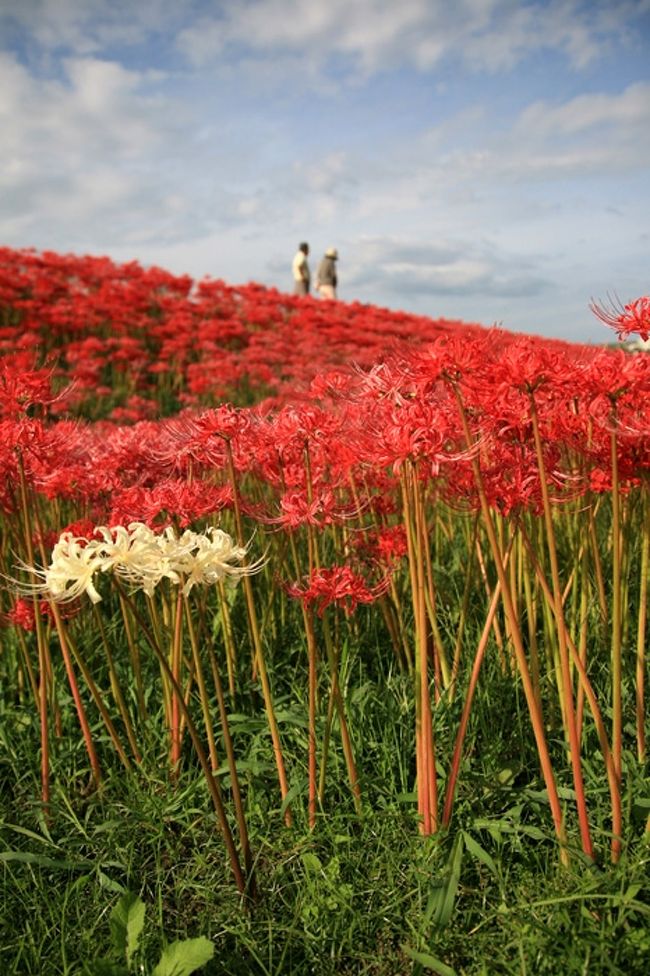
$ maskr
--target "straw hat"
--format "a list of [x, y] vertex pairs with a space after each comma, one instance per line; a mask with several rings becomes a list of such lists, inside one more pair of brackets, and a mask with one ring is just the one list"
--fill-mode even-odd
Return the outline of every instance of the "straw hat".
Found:
[[336, 248], [331, 247], [326, 250], [325, 255], [327, 257], [334, 259], [338, 259], [338, 252]]

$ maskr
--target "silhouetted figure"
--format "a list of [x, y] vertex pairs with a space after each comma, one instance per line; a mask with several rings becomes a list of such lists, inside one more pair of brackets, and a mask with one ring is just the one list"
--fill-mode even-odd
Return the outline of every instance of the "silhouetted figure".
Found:
[[310, 273], [307, 258], [309, 251], [309, 244], [303, 241], [299, 246], [298, 250], [292, 262], [292, 270], [294, 282], [294, 294], [299, 295], [305, 295], [309, 294], [310, 288]]
[[317, 274], [316, 287], [322, 297], [329, 300], [335, 300], [337, 297], [337, 271], [336, 262], [338, 259], [338, 251], [334, 248], [328, 248], [319, 265]]

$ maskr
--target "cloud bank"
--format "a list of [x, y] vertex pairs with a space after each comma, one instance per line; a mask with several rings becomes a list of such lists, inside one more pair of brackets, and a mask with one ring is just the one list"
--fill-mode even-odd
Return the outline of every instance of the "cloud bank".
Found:
[[0, 180], [0, 240], [11, 245], [89, 251], [237, 281], [255, 280], [289, 289], [289, 262], [298, 240], [307, 238], [314, 254], [333, 244], [341, 251], [341, 296], [488, 323], [497, 319], [512, 328], [599, 339], [603, 329], [588, 316], [589, 297], [615, 290], [628, 298], [647, 290], [649, 191], [646, 169], [650, 148], [649, 0], [519, 2], [515, 0], [405, 0], [393, 6], [379, 0], [302, 5], [286, 0], [251, 0], [236, 4], [160, 0], [140, 6], [102, 0], [28, 0], [0, 13], [0, 117], [4, 149]]

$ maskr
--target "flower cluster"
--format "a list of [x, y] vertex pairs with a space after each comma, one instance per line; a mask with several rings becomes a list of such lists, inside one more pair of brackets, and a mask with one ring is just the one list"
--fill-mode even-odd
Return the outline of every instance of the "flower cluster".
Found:
[[623, 305], [618, 299], [611, 303], [611, 307], [593, 302], [591, 308], [595, 315], [602, 321], [616, 331], [619, 339], [625, 339], [634, 334], [638, 334], [642, 340], [647, 341], [650, 337], [650, 296], [644, 296]]
[[75, 600], [85, 593], [94, 604], [102, 600], [94, 582], [98, 573], [113, 573], [127, 583], [151, 596], [163, 578], [181, 586], [185, 596], [197, 585], [214, 583], [222, 579], [232, 583], [261, 569], [262, 561], [245, 566], [246, 548], [235, 545], [229, 534], [213, 526], [201, 534], [187, 529], [178, 537], [171, 526], [158, 535], [144, 523], [133, 522], [126, 526], [108, 527], [98, 526], [90, 539], [65, 531], [54, 546], [50, 565], [44, 569], [21, 566], [39, 579], [36, 583], [18, 585], [23, 592], [42, 592], [55, 602], [61, 603]]
[[307, 605], [314, 604], [318, 615], [322, 616], [326, 608], [332, 604], [340, 605], [348, 615], [354, 612], [358, 604], [370, 604], [387, 592], [391, 580], [387, 577], [370, 587], [364, 578], [352, 570], [348, 565], [317, 569], [312, 572], [303, 588], [296, 584], [290, 584], [287, 588], [288, 595], [300, 600]]
[[[6, 313], [0, 336], [0, 355], [18, 357], [23, 370], [19, 390], [3, 390], [0, 375], [0, 415], [5, 396], [14, 406], [34, 397], [51, 416], [81, 416], [127, 424], [177, 412], [180, 407], [200, 408], [221, 399], [249, 402], [251, 393], [275, 406], [305, 401], [312, 381], [352, 361], [367, 367], [381, 362], [399, 346], [415, 347], [462, 330], [467, 341], [486, 331], [481, 326], [397, 312], [357, 303], [338, 302], [327, 308], [315, 298], [290, 296], [254, 283], [233, 287], [220, 280], [193, 281], [154, 267], [144, 269], [135, 262], [118, 265], [107, 258], [44, 253], [0, 247], [0, 313]], [[35, 385], [46, 383], [50, 371], [33, 370], [35, 361], [52, 362], [58, 391], [63, 379], [69, 384], [61, 396], [44, 397]], [[506, 331], [492, 332], [492, 345], [507, 343], [511, 337]]]

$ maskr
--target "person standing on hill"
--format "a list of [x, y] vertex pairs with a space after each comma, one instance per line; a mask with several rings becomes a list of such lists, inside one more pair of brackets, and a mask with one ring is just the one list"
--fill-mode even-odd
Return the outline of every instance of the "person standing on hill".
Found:
[[307, 259], [309, 252], [309, 245], [305, 241], [299, 244], [298, 250], [292, 262], [292, 269], [294, 284], [294, 294], [299, 295], [305, 295], [309, 294], [310, 288], [310, 272]]
[[337, 298], [337, 281], [338, 283], [336, 262], [338, 259], [338, 251], [334, 248], [328, 248], [324, 256], [319, 265], [317, 275], [317, 288], [323, 298], [334, 300]]

